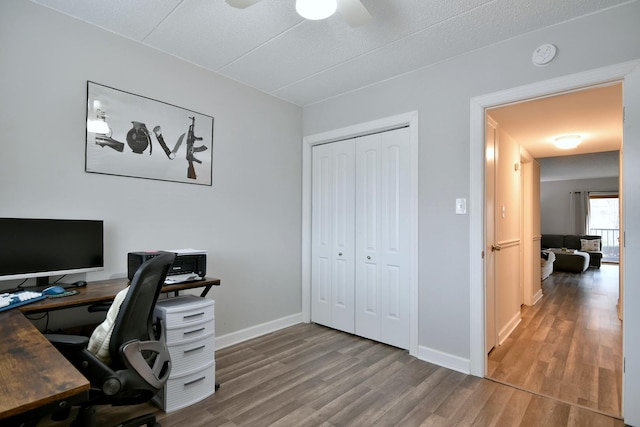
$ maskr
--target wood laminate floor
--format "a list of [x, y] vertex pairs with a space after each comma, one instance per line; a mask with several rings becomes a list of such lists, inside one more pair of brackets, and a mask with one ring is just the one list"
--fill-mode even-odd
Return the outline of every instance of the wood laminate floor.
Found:
[[[405, 351], [313, 324], [300, 324], [216, 352], [217, 379], [221, 384], [220, 390], [212, 396], [187, 408], [166, 414], [149, 404], [123, 408], [100, 407], [97, 412], [100, 426], [115, 425], [124, 419], [150, 411], [157, 413], [158, 421], [165, 427], [225, 427], [248, 426], [256, 427], [343, 426], [564, 426], [624, 427], [622, 421], [580, 407], [537, 395], [485, 379], [466, 375], [413, 358]], [[62, 425], [42, 420], [39, 426]]]
[[531, 391], [590, 408], [620, 417], [622, 378], [622, 323], [617, 317], [618, 281], [618, 265], [604, 265], [599, 269], [590, 269], [581, 274], [555, 272], [543, 281], [543, 297], [534, 307], [523, 306], [521, 322], [508, 339], [488, 355], [488, 377], [509, 384]]

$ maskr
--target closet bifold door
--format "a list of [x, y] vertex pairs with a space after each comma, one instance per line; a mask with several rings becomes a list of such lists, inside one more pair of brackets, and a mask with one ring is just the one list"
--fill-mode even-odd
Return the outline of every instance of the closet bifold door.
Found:
[[409, 241], [410, 223], [409, 128], [404, 128], [356, 138], [356, 247], [355, 260], [356, 335], [368, 338], [405, 349], [409, 349], [410, 309], [409, 293], [410, 269]]
[[354, 291], [355, 287], [354, 255], [355, 181], [355, 147], [353, 139], [312, 147], [312, 228], [311, 321], [350, 333], [354, 333], [355, 312]]

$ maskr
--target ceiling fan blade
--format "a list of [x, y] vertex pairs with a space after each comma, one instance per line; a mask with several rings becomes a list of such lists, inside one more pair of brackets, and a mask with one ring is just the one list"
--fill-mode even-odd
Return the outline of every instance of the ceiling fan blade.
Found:
[[365, 24], [370, 21], [372, 17], [366, 8], [361, 2], [360, 0], [337, 0], [337, 10], [348, 24], [353, 27], [357, 27]]
[[235, 8], [244, 9], [256, 3], [261, 0], [226, 0], [227, 4]]

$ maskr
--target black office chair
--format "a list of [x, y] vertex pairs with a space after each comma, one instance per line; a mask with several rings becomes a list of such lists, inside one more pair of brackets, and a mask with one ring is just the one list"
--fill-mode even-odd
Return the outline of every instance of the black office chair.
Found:
[[[72, 425], [86, 427], [97, 426], [94, 405], [133, 405], [149, 401], [162, 387], [168, 378], [171, 366], [169, 353], [165, 344], [157, 340], [158, 332], [153, 330], [153, 311], [169, 268], [175, 258], [175, 254], [167, 253], [155, 257], [141, 265], [134, 276], [114, 322], [108, 349], [111, 362], [106, 364], [87, 349], [89, 338], [82, 336], [55, 334], [45, 335], [52, 343], [91, 383], [89, 399], [81, 405], [77, 418]], [[124, 422], [121, 426], [159, 426], [152, 413]], [[66, 413], [54, 414], [53, 419], [62, 419], [70, 414], [68, 409]]]

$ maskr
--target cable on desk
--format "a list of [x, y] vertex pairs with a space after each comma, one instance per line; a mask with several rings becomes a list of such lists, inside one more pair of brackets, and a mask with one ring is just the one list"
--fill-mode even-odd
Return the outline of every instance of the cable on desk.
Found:
[[[0, 290], [0, 293], [12, 293], [21, 290], [24, 285], [29, 279], [28, 277], [21, 282], [13, 288], [6, 289], [2, 290]], [[55, 285], [56, 284], [65, 277], [66, 277], [66, 273], [53, 282], [52, 281], [51, 285]]]
[[28, 279], [24, 279], [22, 282], [13, 288], [3, 289], [5, 290], [0, 290], [0, 293], [12, 293], [21, 289], [21, 288]]
[[34, 315], [32, 314], [25, 314], [25, 317], [30, 320], [34, 320], [37, 321], [46, 318], [45, 326], [43, 330], [44, 330], [44, 333], [48, 333], [53, 332], [48, 330], [49, 321], [50, 319], [49, 312], [45, 312], [39, 317], [29, 317]]
[[66, 277], [66, 274], [62, 275], [60, 278], [56, 279], [53, 283], [52, 281], [52, 285], [55, 285], [56, 284], [65, 277]]

